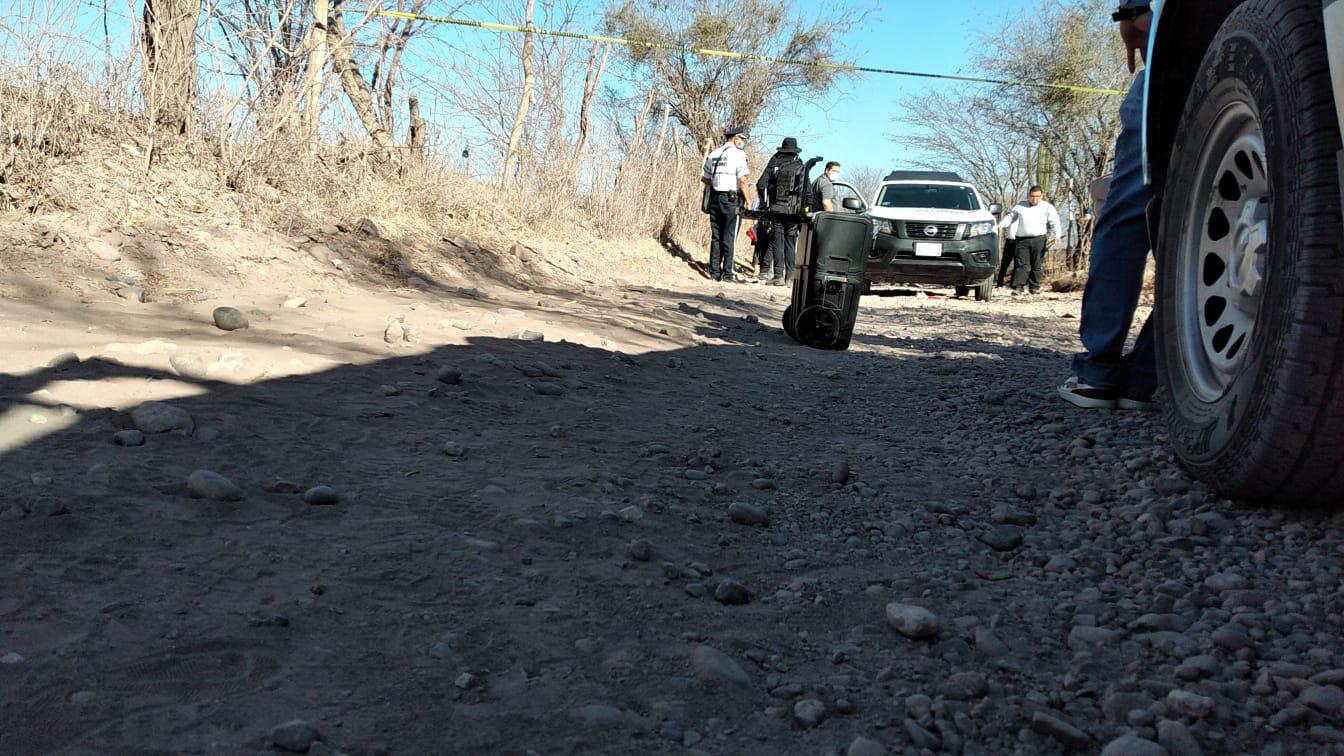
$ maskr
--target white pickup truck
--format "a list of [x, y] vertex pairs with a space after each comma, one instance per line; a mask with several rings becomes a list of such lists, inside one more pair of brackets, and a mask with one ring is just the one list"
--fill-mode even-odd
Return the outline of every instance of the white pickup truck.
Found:
[[1156, 195], [1149, 216], [1158, 268], [1156, 330], [1159, 372], [1170, 439], [1185, 467], [1228, 497], [1293, 505], [1344, 505], [1344, 217], [1341, 213], [1341, 127], [1344, 116], [1344, 0], [1167, 0], [1154, 4], [1145, 97], [1145, 170]]

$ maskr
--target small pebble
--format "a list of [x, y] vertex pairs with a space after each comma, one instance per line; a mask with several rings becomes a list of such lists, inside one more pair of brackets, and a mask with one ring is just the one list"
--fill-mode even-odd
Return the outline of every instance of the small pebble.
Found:
[[282, 750], [299, 753], [306, 753], [320, 737], [318, 730], [311, 724], [303, 720], [296, 719], [280, 724], [273, 728], [271, 735], [273, 745]]
[[304, 503], [313, 506], [334, 505], [339, 502], [339, 494], [332, 486], [320, 485], [308, 489], [302, 496]]
[[210, 470], [196, 470], [188, 477], [187, 484], [188, 490], [194, 497], [213, 500], [224, 501], [238, 500], [242, 498], [242, 493], [238, 486], [228, 478]]

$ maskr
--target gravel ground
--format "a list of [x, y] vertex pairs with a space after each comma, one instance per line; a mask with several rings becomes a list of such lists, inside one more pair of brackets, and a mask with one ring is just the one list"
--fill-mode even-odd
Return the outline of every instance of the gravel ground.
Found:
[[[1053, 394], [1075, 342], [1077, 298], [978, 303], [906, 296], [867, 298], [851, 352], [804, 350], [779, 332], [782, 290], [690, 286], [597, 293], [546, 313], [539, 322], [681, 340], [654, 350], [613, 350], [560, 341], [543, 325], [519, 338], [470, 335], [467, 340], [308, 374], [223, 385], [133, 411], [80, 408], [73, 423], [0, 454], [0, 752], [9, 753], [244, 753], [775, 754], [1344, 754], [1344, 618], [1339, 521], [1326, 512], [1269, 510], [1222, 501], [1180, 471], [1163, 441], [1159, 414], [1075, 410]], [[5, 407], [58, 381], [174, 378], [88, 359], [82, 363], [5, 376]]]

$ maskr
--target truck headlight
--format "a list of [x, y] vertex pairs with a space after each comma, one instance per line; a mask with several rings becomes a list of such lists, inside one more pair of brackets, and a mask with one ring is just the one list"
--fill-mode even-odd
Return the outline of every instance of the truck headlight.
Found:
[[994, 233], [995, 224], [991, 221], [977, 222], [967, 224], [963, 239], [969, 239], [974, 237]]

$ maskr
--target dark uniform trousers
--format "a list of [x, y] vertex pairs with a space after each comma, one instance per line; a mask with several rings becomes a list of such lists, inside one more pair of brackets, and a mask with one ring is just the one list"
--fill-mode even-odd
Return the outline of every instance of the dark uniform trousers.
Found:
[[1012, 289], [1020, 289], [1029, 282], [1030, 290], [1034, 293], [1039, 292], [1041, 288], [1041, 269], [1046, 239], [1044, 235], [1028, 237], [1018, 237], [1015, 243], [1016, 253], [1015, 269], [1013, 274], [1012, 283]]
[[715, 279], [730, 280], [734, 279], [734, 247], [738, 224], [737, 209], [738, 192], [715, 192], [711, 195], [710, 208], [711, 237], [709, 267], [710, 276]]
[[1004, 239], [1003, 252], [1000, 261], [1000, 266], [995, 283], [996, 286], [1006, 286], [1009, 281], [1009, 274], [1011, 266], [1015, 263], [1015, 239]]
[[[773, 279], [781, 281], [792, 280], [794, 276], [797, 237], [799, 232], [797, 224], [789, 224], [770, 222], [768, 226], [769, 247], [765, 255], [773, 262]], [[769, 266], [764, 266], [760, 269], [764, 270]]]

